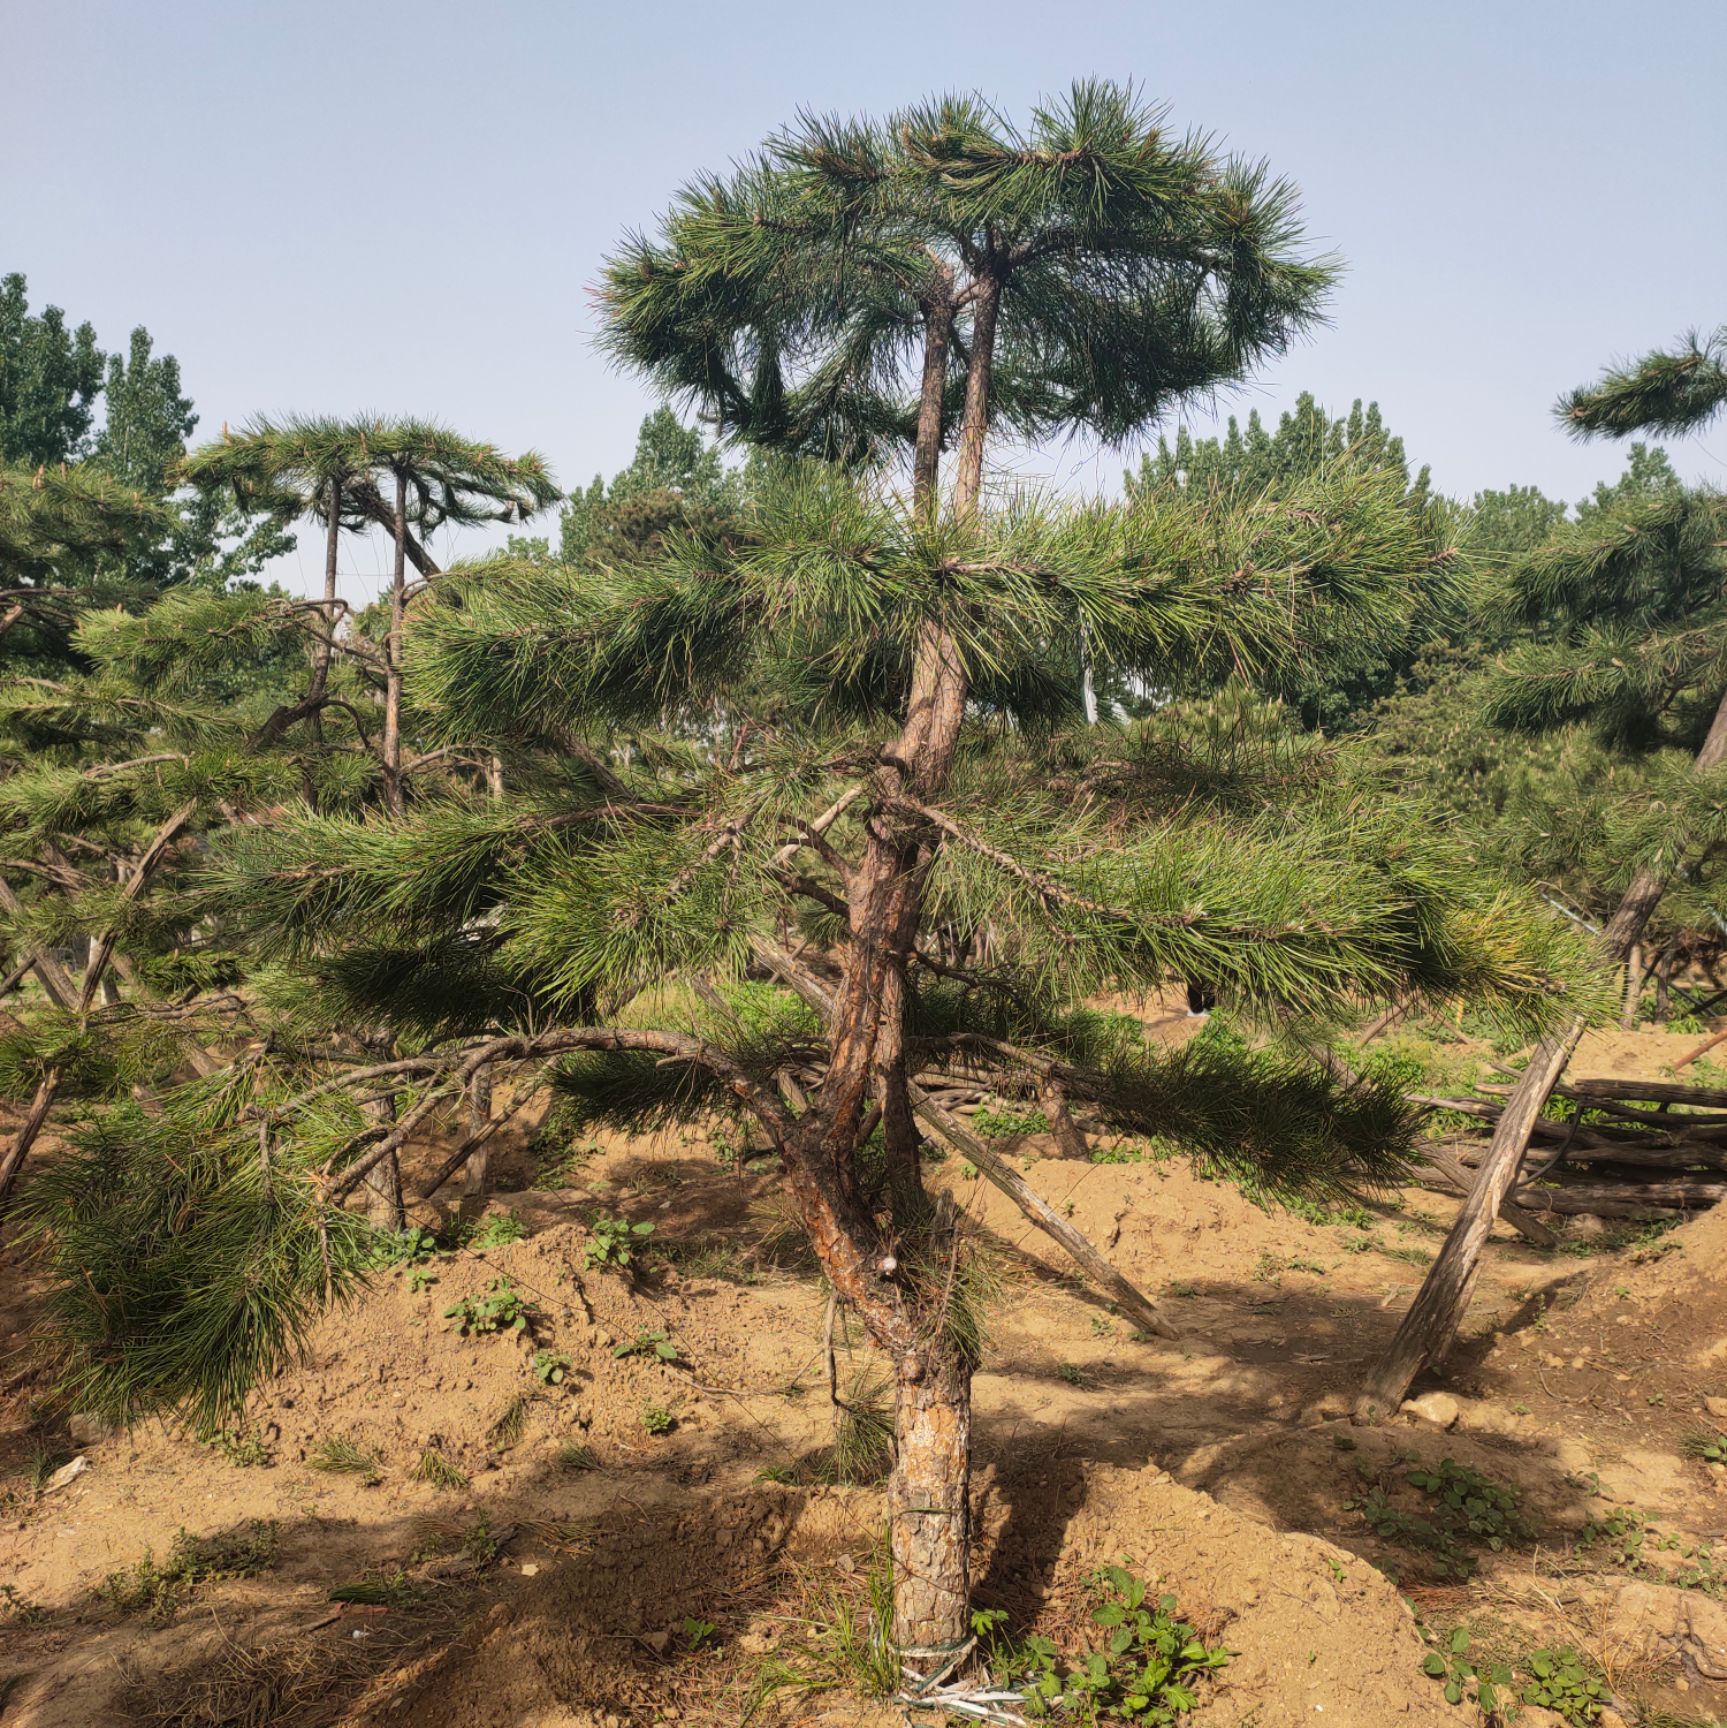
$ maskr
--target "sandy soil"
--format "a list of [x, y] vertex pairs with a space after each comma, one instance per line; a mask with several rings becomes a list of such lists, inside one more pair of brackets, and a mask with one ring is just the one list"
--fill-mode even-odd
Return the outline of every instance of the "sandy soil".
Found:
[[[381, 1277], [370, 1300], [324, 1321], [304, 1362], [257, 1397], [245, 1424], [271, 1461], [249, 1465], [160, 1426], [83, 1442], [77, 1479], [39, 1494], [17, 1473], [0, 1481], [0, 1721], [10, 1728], [100, 1728], [119, 1723], [611, 1728], [661, 1722], [737, 1723], [776, 1672], [834, 1684], [770, 1694], [756, 1722], [892, 1723], [811, 1628], [865, 1603], [884, 1510], [880, 1488], [822, 1485], [820, 1463], [834, 1435], [820, 1348], [824, 1293], [810, 1270], [775, 1254], [774, 1182], [721, 1166], [697, 1139], [607, 1143], [559, 1187], [533, 1187], [534, 1159], [519, 1139], [497, 1157], [490, 1213], [516, 1216], [526, 1239]], [[1039, 1139], [1020, 1148], [1029, 1179], [1177, 1318], [1178, 1342], [1137, 1339], [1005, 1200], [950, 1159], [939, 1177], [971, 1215], [1002, 1285], [977, 1394], [978, 1599], [1026, 1630], [1083, 1636], [1094, 1568], [1125, 1561], [1235, 1654], [1195, 1721], [1219, 1727], [1470, 1723], [1421, 1671], [1427, 1629], [1467, 1624], [1484, 1646], [1514, 1654], [1565, 1642], [1603, 1667], [1626, 1707], [1702, 1723], [1727, 1706], [1727, 1612], [1699, 1547], [1727, 1522], [1724, 1471], [1688, 1454], [1690, 1437], [1726, 1426], [1727, 1215], [1709, 1215], [1660, 1240], [1549, 1255], [1497, 1238], [1448, 1379], [1417, 1416], [1373, 1431], [1349, 1426], [1344, 1401], [1417, 1285], [1453, 1203], [1412, 1189], [1356, 1220], [1317, 1224], [1256, 1205], [1177, 1162], [1069, 1163]], [[1418, 1543], [1374, 1530], [1358, 1503], [1380, 1488], [1385, 1506], [1419, 1516], [1429, 1508], [1406, 1475], [1448, 1458], [1517, 1493], [1517, 1523], [1500, 1550], [1469, 1546], [1470, 1578]], [[99, 1594], [105, 1578], [192, 1536], [246, 1532], [273, 1523], [274, 1551], [253, 1575], [202, 1582], [160, 1624]], [[62, 1420], [40, 1415], [43, 1372], [19, 1343], [0, 1366], [0, 1470], [22, 1470], [33, 1447], [72, 1451]], [[534, 1306], [534, 1337], [458, 1337], [443, 1311], [503, 1276]], [[587, 1222], [598, 1212], [654, 1221], [654, 1250], [640, 1280], [584, 1268]], [[1655, 1072], [1676, 1053], [1609, 1035], [1578, 1064], [1592, 1072]], [[15, 1342], [31, 1328], [35, 1296], [27, 1274], [0, 1287], [0, 1323]], [[371, 1475], [311, 1467], [333, 1439], [373, 1459]], [[536, 1347], [570, 1359], [562, 1385], [542, 1385], [530, 1367]], [[677, 1358], [618, 1352], [645, 1333], [664, 1332]], [[442, 1487], [415, 1474], [429, 1451], [459, 1474]], [[849, 1340], [841, 1375], [869, 1374], [868, 1350]]]

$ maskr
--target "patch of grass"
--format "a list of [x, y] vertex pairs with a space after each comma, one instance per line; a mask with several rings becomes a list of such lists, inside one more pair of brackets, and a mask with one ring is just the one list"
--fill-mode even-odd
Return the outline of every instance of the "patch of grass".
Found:
[[329, 1601], [340, 1603], [384, 1607], [399, 1611], [414, 1607], [424, 1600], [427, 1594], [427, 1587], [410, 1582], [404, 1569], [398, 1567], [375, 1578], [365, 1578], [333, 1586], [329, 1593]]
[[1429, 1252], [1413, 1245], [1401, 1245], [1382, 1248], [1381, 1252], [1387, 1257], [1405, 1263], [1425, 1267], [1432, 1263], [1433, 1255]]
[[152, 1624], [168, 1624], [180, 1608], [204, 1583], [252, 1576], [271, 1566], [278, 1548], [276, 1523], [253, 1519], [246, 1527], [208, 1538], [197, 1538], [181, 1527], [165, 1559], [158, 1562], [149, 1548], [135, 1565], [110, 1574], [97, 1592], [124, 1615], [143, 1614]]
[[564, 1441], [558, 1448], [555, 1459], [558, 1468], [573, 1473], [586, 1472], [600, 1467], [598, 1457], [588, 1445], [575, 1441]]
[[675, 1267], [680, 1276], [689, 1280], [713, 1279], [750, 1286], [760, 1280], [758, 1271], [735, 1245], [718, 1238], [703, 1238], [687, 1242], [664, 1241], [655, 1246], [661, 1257]]
[[442, 1489], [465, 1489], [469, 1484], [469, 1477], [458, 1467], [449, 1461], [435, 1448], [425, 1448], [412, 1473], [414, 1479], [425, 1482]]
[[799, 1612], [789, 1618], [799, 1635], [799, 1648], [784, 1647], [763, 1663], [743, 1707], [740, 1728], [788, 1693], [807, 1697], [838, 1689], [872, 1698], [890, 1698], [900, 1687], [899, 1662], [891, 1641], [893, 1584], [891, 1559], [885, 1541], [875, 1547], [865, 1565], [844, 1571], [824, 1569], [821, 1584], [808, 1588]]
[[488, 1428], [488, 1439], [492, 1446], [505, 1451], [519, 1443], [525, 1431], [528, 1411], [533, 1401], [533, 1393], [519, 1393], [510, 1399]]
[[536, 1313], [534, 1305], [517, 1291], [506, 1277], [500, 1276], [492, 1281], [483, 1294], [463, 1297], [444, 1310], [444, 1318], [456, 1320], [455, 1330], [462, 1336], [494, 1334], [502, 1332], [528, 1333]]
[[72, 1455], [57, 1447], [40, 1447], [29, 1453], [21, 1473], [25, 1481], [28, 1493], [33, 1497], [41, 1495], [52, 1475], [71, 1460]]
[[381, 1482], [380, 1460], [373, 1454], [351, 1441], [339, 1436], [326, 1436], [313, 1451], [308, 1460], [309, 1467], [322, 1472], [360, 1475], [368, 1486]]

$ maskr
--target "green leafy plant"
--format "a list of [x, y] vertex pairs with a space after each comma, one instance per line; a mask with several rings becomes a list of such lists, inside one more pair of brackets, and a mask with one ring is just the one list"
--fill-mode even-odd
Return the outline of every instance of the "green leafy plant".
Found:
[[717, 1627], [712, 1623], [686, 1615], [683, 1620], [681, 1641], [685, 1649], [693, 1653], [711, 1645], [717, 1633]]
[[971, 1126], [983, 1137], [993, 1139], [1015, 1138], [1049, 1131], [1048, 1117], [1042, 1111], [1017, 1111], [1009, 1107], [995, 1108], [987, 1105], [977, 1107], [971, 1118]]
[[1502, 1550], [1508, 1541], [1530, 1533], [1519, 1512], [1516, 1492], [1447, 1457], [1436, 1468], [1408, 1471], [1403, 1480], [1424, 1495], [1424, 1512], [1410, 1512], [1396, 1505], [1380, 1485], [1347, 1504], [1360, 1511], [1381, 1539], [1427, 1551], [1441, 1576], [1468, 1578], [1477, 1568], [1473, 1549]]
[[456, 1331], [462, 1336], [511, 1332], [522, 1334], [529, 1332], [535, 1312], [533, 1304], [521, 1296], [506, 1277], [500, 1276], [492, 1281], [483, 1294], [463, 1297], [443, 1311], [445, 1318], [456, 1320]]
[[1468, 1630], [1460, 1627], [1452, 1631], [1442, 1650], [1431, 1651], [1423, 1660], [1423, 1672], [1442, 1682], [1445, 1700], [1453, 1705], [1467, 1702], [1474, 1703], [1487, 1723], [1496, 1725], [1501, 1719], [1501, 1704], [1509, 1700], [1513, 1676], [1510, 1668], [1503, 1663], [1475, 1662], [1466, 1655], [1471, 1641]]
[[1688, 1456], [1710, 1463], [1727, 1463], [1727, 1434], [1705, 1430], [1700, 1430], [1686, 1435], [1681, 1442], [1682, 1451]]
[[531, 1365], [534, 1375], [543, 1383], [549, 1386], [561, 1386], [567, 1381], [573, 1367], [572, 1359], [565, 1353], [547, 1349], [535, 1350]]
[[1581, 1549], [1605, 1548], [1612, 1563], [1635, 1575], [1651, 1578], [1672, 1586], [1718, 1596], [1727, 1593], [1727, 1579], [1717, 1567], [1711, 1546], [1707, 1542], [1688, 1544], [1678, 1533], [1662, 1529], [1636, 1506], [1617, 1506], [1589, 1520], [1577, 1542]]
[[483, 1220], [467, 1245], [474, 1250], [484, 1250], [507, 1245], [525, 1239], [528, 1233], [527, 1226], [513, 1213], [507, 1212], [490, 1216]]
[[214, 1450], [228, 1462], [239, 1467], [264, 1467], [273, 1463], [273, 1453], [262, 1436], [243, 1430], [217, 1429], [201, 1437], [203, 1444]]
[[416, 1226], [400, 1232], [382, 1231], [375, 1233], [367, 1263], [373, 1268], [382, 1270], [408, 1268], [430, 1262], [440, 1251], [439, 1239], [435, 1232], [423, 1226]]
[[1553, 1710], [1576, 1728], [1598, 1721], [1604, 1706], [1610, 1702], [1610, 1695], [1601, 1681], [1591, 1674], [1575, 1651], [1569, 1648], [1537, 1651], [1528, 1658], [1527, 1667], [1531, 1677], [1521, 1692], [1521, 1701]]
[[620, 1343], [613, 1348], [613, 1357], [621, 1359], [639, 1355], [649, 1356], [664, 1362], [675, 1362], [678, 1358], [678, 1348], [670, 1341], [665, 1329], [641, 1329], [633, 1339]]
[[40, 1606], [24, 1596], [11, 1583], [2, 1583], [0, 1587], [0, 1617], [21, 1624], [31, 1624], [43, 1618], [46, 1611]]
[[663, 1436], [672, 1432], [676, 1425], [676, 1418], [670, 1409], [662, 1405], [648, 1404], [641, 1412], [641, 1424], [646, 1433], [656, 1437]]
[[368, 1485], [374, 1485], [382, 1480], [377, 1456], [340, 1436], [327, 1436], [319, 1443], [307, 1460], [309, 1467], [322, 1472], [361, 1475]]
[[1173, 1725], [1199, 1705], [1197, 1687], [1207, 1675], [1225, 1666], [1231, 1657], [1226, 1648], [1209, 1646], [1192, 1625], [1178, 1618], [1176, 1597], [1165, 1594], [1148, 1606], [1146, 1585], [1119, 1566], [1108, 1566], [1089, 1580], [1101, 1598], [1092, 1614], [1093, 1623], [1110, 1634], [1103, 1648], [1087, 1652], [1077, 1663], [1066, 1663], [1054, 1642], [1041, 1636], [1028, 1637], [1021, 1650], [1030, 1663], [1029, 1706], [1046, 1716], [1065, 1715], [1090, 1723], [1113, 1721], [1149, 1725]]
[[656, 1227], [651, 1221], [633, 1223], [625, 1219], [602, 1216], [594, 1219], [590, 1226], [590, 1238], [584, 1249], [584, 1265], [590, 1269], [629, 1272]]

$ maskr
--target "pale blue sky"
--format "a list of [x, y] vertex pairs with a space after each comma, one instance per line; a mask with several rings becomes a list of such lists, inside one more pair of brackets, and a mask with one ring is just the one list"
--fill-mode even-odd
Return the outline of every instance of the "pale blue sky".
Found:
[[[589, 291], [601, 257], [627, 227], [649, 223], [682, 178], [744, 152], [800, 107], [877, 112], [942, 88], [976, 87], [1014, 113], [1078, 75], [1129, 77], [1193, 124], [1298, 181], [1314, 239], [1348, 263], [1331, 326], [1237, 397], [1272, 418], [1305, 387], [1337, 411], [1366, 395], [1450, 492], [1523, 480], [1572, 498], [1622, 465], [1617, 447], [1571, 445], [1551, 424], [1552, 398], [1614, 357], [1727, 318], [1727, 11], [1721, 0], [1452, 0], [1444, 5], [1328, 0], [956, 5], [553, 4], [548, 0], [346, 0], [0, 0], [0, 264], [118, 347], [137, 321], [177, 355], [209, 435], [258, 411], [429, 413], [507, 448], [539, 447], [567, 486], [624, 463], [649, 394], [597, 356]], [[1086, 487], [1115, 486], [1125, 458], [1068, 447], [1020, 463], [1021, 471]], [[1727, 481], [1727, 428], [1672, 448], [1687, 475]], [[364, 593], [383, 564], [356, 547], [351, 587]], [[309, 546], [281, 577], [312, 580], [319, 558]]]

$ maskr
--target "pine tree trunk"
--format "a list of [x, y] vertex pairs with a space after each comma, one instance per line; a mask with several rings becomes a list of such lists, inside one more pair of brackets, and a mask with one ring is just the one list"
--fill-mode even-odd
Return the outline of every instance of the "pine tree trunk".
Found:
[[971, 1435], [971, 1368], [960, 1351], [942, 1341], [926, 1353], [912, 1352], [899, 1360], [896, 1382], [896, 1463], [889, 1488], [894, 1591], [893, 1638], [907, 1667], [926, 1678], [952, 1660], [969, 1638], [969, 1478]]
[[25, 1163], [58, 1094], [61, 1072], [58, 1068], [51, 1068], [45, 1073], [36, 1090], [29, 1110], [11, 1144], [0, 1158], [0, 1218], [4, 1216]]
[[[483, 1131], [491, 1116], [492, 1100], [492, 1083], [489, 1069], [483, 1069], [474, 1075], [468, 1086], [468, 1114], [467, 1137], [471, 1139]], [[470, 1196], [483, 1194], [487, 1187], [489, 1165], [490, 1143], [481, 1145], [470, 1155], [464, 1168], [463, 1191]]]
[[[324, 592], [322, 614], [322, 637], [314, 651], [310, 698], [321, 698], [327, 690], [337, 619], [339, 544], [342, 485], [340, 479], [333, 476], [329, 483]], [[309, 720], [314, 738], [322, 740], [322, 712], [315, 707]]]
[[1626, 974], [1620, 1023], [1623, 1029], [1633, 1029], [1636, 1025], [1642, 990], [1646, 975], [1645, 958], [1643, 944], [1633, 941], [1626, 956]]
[[394, 551], [390, 627], [386, 644], [386, 684], [384, 726], [381, 746], [384, 798], [391, 815], [401, 817], [405, 810], [402, 777], [401, 711], [403, 691], [403, 639], [405, 620], [406, 522], [407, 475], [399, 471], [396, 477], [394, 524]]
[[[360, 1188], [365, 1197], [365, 1208], [368, 1221], [377, 1229], [399, 1233], [407, 1228], [399, 1157], [393, 1150], [361, 1178]], [[394, 1097], [376, 1099], [366, 1106], [366, 1113], [379, 1123], [395, 1123], [397, 1113]]]

